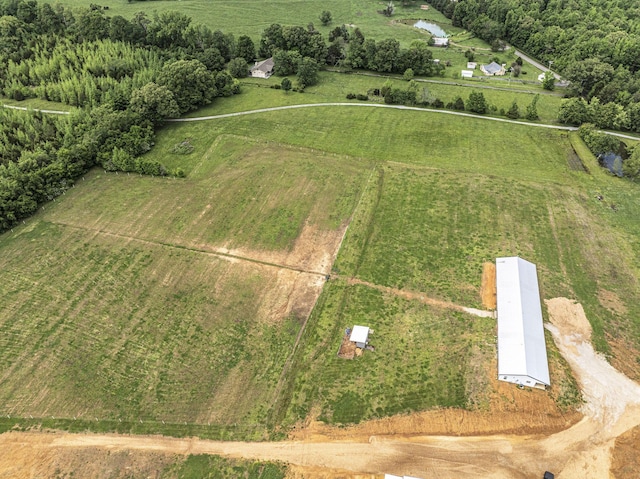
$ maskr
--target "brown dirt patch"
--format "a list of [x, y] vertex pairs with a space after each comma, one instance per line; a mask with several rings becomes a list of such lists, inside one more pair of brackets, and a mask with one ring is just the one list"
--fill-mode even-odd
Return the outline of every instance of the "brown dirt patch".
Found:
[[381, 479], [381, 474], [356, 474], [350, 471], [312, 466], [308, 466], [290, 465], [285, 479]]
[[18, 437], [5, 437], [0, 456], [0, 478], [71, 478], [75, 477], [121, 479], [134, 477], [159, 478], [164, 469], [182, 458], [172, 453], [160, 453], [145, 451], [137, 451], [134, 455], [128, 450], [113, 450], [102, 448], [67, 448], [49, 447], [56, 436], [52, 434], [39, 434], [35, 436], [38, 441], [28, 441]]
[[614, 368], [622, 372], [631, 379], [635, 381], [640, 381], [640, 351], [625, 338], [614, 338], [607, 334], [607, 341], [611, 348], [613, 354], [609, 360]]
[[310, 314], [322, 290], [324, 278], [316, 275], [280, 268], [274, 274], [270, 287], [264, 288], [264, 292], [259, 302], [260, 306], [257, 317], [264, 318], [269, 322], [278, 322], [292, 315], [301, 320], [306, 319]]
[[636, 426], [620, 436], [616, 439], [611, 462], [611, 468], [610, 472], [615, 479], [637, 479], [640, 475], [640, 426]]
[[497, 305], [496, 269], [495, 263], [491, 262], [487, 262], [483, 264], [483, 268], [481, 286], [481, 294], [482, 304], [485, 309], [495, 310]]
[[619, 315], [623, 315], [627, 313], [627, 309], [625, 305], [621, 300], [617, 294], [608, 290], [600, 289], [598, 292], [598, 299], [601, 305], [607, 309]]
[[349, 340], [349, 335], [345, 334], [343, 337], [341, 345], [338, 353], [338, 357], [345, 359], [353, 359], [356, 354], [356, 347], [355, 343]]
[[334, 261], [336, 257], [347, 227], [346, 223], [336, 230], [323, 230], [312, 224], [306, 222], [292, 249], [288, 251], [253, 250], [245, 248], [232, 249], [220, 248], [214, 248], [214, 252], [236, 256], [262, 262], [284, 266], [288, 268], [322, 274], [329, 274]]

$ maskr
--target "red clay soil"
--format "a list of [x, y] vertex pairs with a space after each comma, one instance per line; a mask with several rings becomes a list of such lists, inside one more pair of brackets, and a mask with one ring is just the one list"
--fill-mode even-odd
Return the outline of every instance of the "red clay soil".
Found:
[[483, 264], [483, 269], [481, 287], [481, 295], [483, 307], [487, 309], [494, 310], [496, 309], [497, 298], [496, 277], [496, 267], [494, 262], [487, 262]]

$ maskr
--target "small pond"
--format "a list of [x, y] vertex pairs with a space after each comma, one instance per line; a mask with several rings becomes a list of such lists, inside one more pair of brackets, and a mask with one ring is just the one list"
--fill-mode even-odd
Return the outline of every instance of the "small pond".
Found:
[[442, 28], [436, 24], [430, 23], [422, 20], [418, 20], [413, 26], [428, 31], [436, 37], [442, 38], [446, 38], [448, 36]]
[[622, 166], [623, 162], [623, 158], [619, 154], [612, 152], [601, 154], [597, 157], [601, 166], [605, 167], [612, 173], [619, 177], [623, 176]]

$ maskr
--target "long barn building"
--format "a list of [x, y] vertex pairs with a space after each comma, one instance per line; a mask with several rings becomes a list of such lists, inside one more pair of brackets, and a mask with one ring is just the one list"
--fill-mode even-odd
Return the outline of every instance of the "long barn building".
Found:
[[550, 385], [550, 381], [539, 289], [536, 269], [535, 265], [518, 257], [496, 258], [496, 265], [498, 352], [498, 379], [520, 385], [543, 389]]

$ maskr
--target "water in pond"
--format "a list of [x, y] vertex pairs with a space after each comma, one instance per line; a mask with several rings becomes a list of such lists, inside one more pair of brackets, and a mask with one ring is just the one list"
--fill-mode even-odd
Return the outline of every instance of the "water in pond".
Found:
[[424, 20], [418, 20], [413, 26], [417, 28], [423, 29], [428, 31], [435, 36], [441, 38], [446, 38], [447, 36], [446, 32], [439, 26], [435, 24], [423, 21]]
[[622, 166], [623, 160], [621, 156], [613, 152], [610, 152], [598, 155], [598, 159], [601, 165], [606, 168], [612, 173], [619, 177], [623, 176]]

